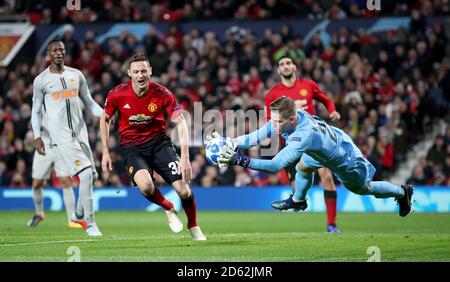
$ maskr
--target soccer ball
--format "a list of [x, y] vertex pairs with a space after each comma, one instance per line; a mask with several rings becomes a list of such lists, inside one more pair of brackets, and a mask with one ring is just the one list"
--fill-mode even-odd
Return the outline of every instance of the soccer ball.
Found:
[[218, 160], [220, 151], [222, 147], [227, 146], [232, 147], [232, 144], [227, 139], [222, 137], [223, 138], [215, 138], [209, 141], [206, 145], [205, 153], [206, 157], [206, 158], [210, 164], [214, 165], [218, 165]]

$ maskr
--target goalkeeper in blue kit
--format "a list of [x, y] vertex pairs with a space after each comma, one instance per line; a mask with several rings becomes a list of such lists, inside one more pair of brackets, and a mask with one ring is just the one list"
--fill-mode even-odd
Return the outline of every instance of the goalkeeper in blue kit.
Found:
[[[371, 181], [376, 171], [373, 166], [364, 156], [348, 135], [340, 129], [329, 125], [319, 117], [311, 115], [302, 110], [296, 111], [294, 102], [291, 98], [283, 96], [274, 101], [270, 105], [272, 119], [255, 132], [232, 139], [228, 138], [232, 148], [226, 146], [222, 148], [218, 160], [220, 166], [237, 165], [257, 170], [275, 173], [300, 158], [300, 160], [296, 166], [297, 173], [295, 178], [296, 192], [287, 199], [272, 202], [272, 207], [281, 210], [292, 209], [296, 211], [307, 209], [307, 192], [314, 182], [314, 173], [318, 168], [328, 167], [347, 189], [357, 194], [364, 195], [372, 195], [378, 198], [385, 198], [394, 197], [399, 205], [399, 215], [403, 217], [411, 211], [411, 199], [413, 192], [413, 185], [398, 186], [385, 181]], [[275, 134], [280, 134], [286, 141], [286, 146], [271, 160], [251, 158], [242, 153], [240, 149], [249, 148], [260, 143], [264, 139], [269, 138]], [[212, 138], [221, 137], [217, 133], [213, 133]]]

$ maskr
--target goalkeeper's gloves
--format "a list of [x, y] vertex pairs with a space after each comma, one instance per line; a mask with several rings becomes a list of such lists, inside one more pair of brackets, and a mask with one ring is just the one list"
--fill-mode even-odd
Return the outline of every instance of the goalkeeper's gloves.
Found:
[[235, 150], [226, 146], [225, 145], [219, 154], [218, 163], [219, 161], [219, 167], [225, 167], [231, 165], [238, 165], [244, 167], [248, 167], [248, 166], [250, 162], [250, 157], [246, 155], [238, 148]]

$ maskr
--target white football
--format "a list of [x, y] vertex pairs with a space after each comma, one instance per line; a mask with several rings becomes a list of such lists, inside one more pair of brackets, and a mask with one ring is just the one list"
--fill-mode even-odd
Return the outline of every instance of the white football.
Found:
[[206, 144], [205, 153], [206, 158], [210, 164], [214, 165], [218, 165], [218, 160], [220, 151], [222, 147], [227, 146], [232, 147], [232, 144], [227, 139], [222, 137], [223, 138], [215, 138], [211, 140]]

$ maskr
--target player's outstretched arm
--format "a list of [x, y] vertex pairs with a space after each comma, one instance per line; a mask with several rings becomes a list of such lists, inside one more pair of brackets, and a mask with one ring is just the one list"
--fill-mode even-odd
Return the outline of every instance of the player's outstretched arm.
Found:
[[189, 146], [190, 142], [189, 141], [189, 133], [187, 124], [184, 116], [180, 113], [176, 118], [172, 120], [176, 125], [178, 136], [180, 143], [181, 152], [180, 167], [183, 181], [186, 183], [190, 182], [192, 177], [192, 168], [190, 163]]
[[240, 148], [245, 149], [252, 147], [261, 143], [261, 141], [272, 136], [273, 129], [272, 128], [272, 123], [273, 122], [269, 121], [261, 128], [249, 134], [239, 136], [233, 139], [234, 144], [236, 144], [236, 146]]
[[110, 116], [104, 112], [103, 112], [100, 118], [100, 131], [102, 147], [102, 169], [106, 176], [108, 178], [113, 168], [112, 167], [112, 161], [110, 156], [108, 143], [109, 137], [109, 130]]
[[237, 165], [250, 168], [250, 169], [269, 172], [270, 173], [276, 173], [296, 160], [300, 157], [303, 152], [303, 148], [297, 145], [289, 144], [279, 152], [273, 159], [269, 160], [251, 158], [243, 153], [241, 152], [239, 148], [235, 151], [228, 148], [226, 148], [220, 153], [220, 157], [218, 159], [219, 163], [219, 167], [222, 167], [230, 165]]

